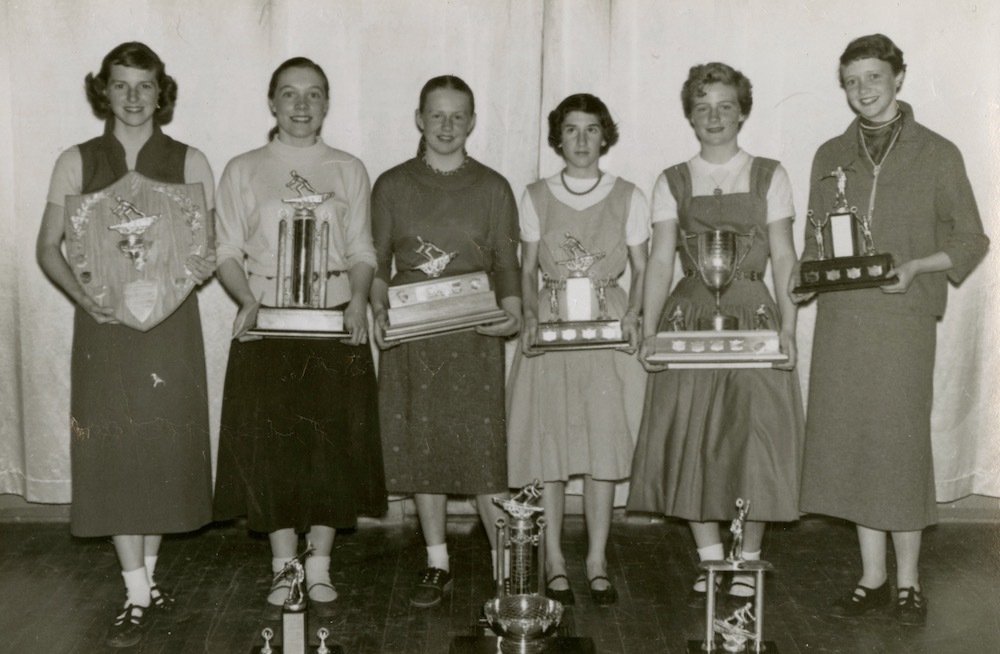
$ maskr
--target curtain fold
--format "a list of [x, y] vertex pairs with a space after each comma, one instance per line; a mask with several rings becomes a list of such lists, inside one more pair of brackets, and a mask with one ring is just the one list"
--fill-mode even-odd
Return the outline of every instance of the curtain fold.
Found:
[[[557, 171], [562, 162], [546, 144], [548, 112], [567, 94], [586, 91], [603, 97], [621, 127], [621, 140], [602, 161], [604, 168], [634, 182], [648, 195], [661, 169], [694, 155], [698, 145], [680, 107], [680, 87], [691, 65], [719, 59], [740, 68], [754, 83], [755, 107], [740, 136], [748, 152], [781, 160], [789, 172], [798, 210], [806, 205], [811, 160], [817, 146], [846, 127], [851, 115], [836, 80], [837, 58], [850, 38], [879, 30], [903, 47], [909, 67], [901, 97], [914, 106], [918, 121], [955, 142], [962, 152], [993, 248], [985, 263], [950, 295], [948, 312], [939, 327], [932, 426], [939, 502], [974, 494], [1000, 496], [1000, 418], [994, 408], [999, 354], [991, 329], [1000, 316], [997, 266], [1000, 157], [1000, 79], [981, 63], [1000, 60], [1000, 44], [992, 31], [1000, 21], [1000, 8], [992, 3], [893, 2], [802, 0], [688, 2], [684, 0], [431, 0], [235, 1], [223, 3], [90, 0], [79, 3], [42, 0], [0, 8], [0, 183], [0, 493], [13, 493], [33, 502], [70, 502], [68, 433], [69, 371], [72, 306], [43, 276], [34, 259], [34, 245], [53, 163], [61, 150], [101, 132], [82, 91], [84, 78], [118, 42], [141, 39], [158, 52], [179, 84], [179, 101], [169, 134], [204, 151], [217, 178], [231, 157], [262, 144], [272, 123], [265, 97], [270, 72], [287, 57], [305, 54], [324, 67], [331, 81], [331, 108], [323, 129], [326, 142], [360, 156], [372, 177], [414, 154], [418, 136], [413, 120], [419, 89], [428, 78], [449, 72], [463, 77], [476, 93], [478, 122], [469, 142], [470, 154], [504, 174], [519, 197], [526, 184]], [[221, 390], [234, 307], [216, 281], [201, 292], [215, 449]], [[815, 311], [809, 306], [799, 313], [800, 375], [806, 387]], [[794, 230], [801, 249], [804, 220]]]

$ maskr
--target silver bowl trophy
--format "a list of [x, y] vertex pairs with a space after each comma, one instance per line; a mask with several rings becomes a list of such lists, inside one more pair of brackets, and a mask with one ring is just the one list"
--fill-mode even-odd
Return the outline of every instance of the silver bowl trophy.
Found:
[[[623, 348], [628, 346], [628, 341], [623, 337], [621, 321], [612, 318], [609, 312], [606, 297], [606, 289], [619, 283], [615, 277], [593, 278], [588, 273], [589, 267], [607, 255], [602, 252], [590, 252], [571, 233], [565, 233], [565, 240], [560, 247], [569, 254], [569, 258], [556, 263], [566, 268], [568, 276], [557, 278], [547, 275], [543, 276], [544, 289], [548, 293], [550, 319], [537, 326], [534, 350], [546, 351], [613, 348]], [[565, 300], [561, 304], [560, 295]]]
[[275, 307], [261, 306], [258, 310], [255, 326], [247, 332], [251, 335], [270, 337], [343, 338], [349, 335], [344, 329], [343, 311], [326, 308], [328, 279], [333, 272], [329, 271], [330, 220], [318, 221], [315, 209], [335, 194], [331, 192], [316, 192], [306, 179], [293, 170], [287, 186], [298, 193], [298, 197], [281, 200], [295, 209], [291, 219], [284, 217], [280, 218], [277, 245], [276, 296]]
[[280, 571], [273, 577], [272, 584], [287, 579], [290, 583], [288, 595], [283, 604], [281, 617], [280, 645], [275, 642], [278, 635], [272, 627], [264, 627], [260, 634], [264, 642], [262, 647], [252, 647], [251, 654], [343, 654], [343, 649], [340, 645], [330, 644], [326, 642], [330, 635], [329, 629], [322, 627], [315, 632], [319, 644], [313, 648], [309, 643], [307, 624], [307, 615], [308, 597], [304, 589], [305, 573], [303, 561], [313, 551], [310, 544], [306, 550], [294, 558]]
[[[743, 559], [742, 541], [744, 528], [750, 505], [749, 500], [737, 499], [736, 504], [738, 514], [731, 524], [730, 530], [733, 535], [729, 556], [722, 561], [702, 561], [699, 566], [706, 574], [707, 589], [704, 639], [688, 641], [687, 654], [697, 654], [703, 652], [734, 652], [745, 654], [766, 652], [770, 654], [777, 654], [778, 650], [773, 641], [763, 641], [765, 573], [774, 570], [773, 565], [765, 561], [749, 561]], [[745, 573], [752, 572], [755, 576], [755, 596], [724, 619], [716, 619], [716, 575], [720, 573]]]
[[190, 255], [207, 256], [214, 242], [202, 184], [171, 184], [154, 181], [132, 171], [103, 190], [87, 194], [67, 196], [65, 200], [65, 225], [66, 253], [72, 273], [88, 296], [100, 306], [113, 308], [113, 317], [120, 323], [141, 332], [148, 331], [173, 313], [197, 285], [185, 262]]
[[[696, 331], [686, 330], [684, 313], [678, 306], [668, 320], [671, 328], [656, 335], [653, 352], [646, 357], [649, 362], [665, 364], [670, 368], [770, 368], [776, 363], [787, 361], [787, 355], [781, 353], [778, 332], [771, 328], [765, 305], [758, 307], [752, 329], [738, 330], [738, 318], [724, 314], [721, 308], [721, 297], [728, 286], [740, 273], [739, 266], [752, 247], [756, 229], [746, 234], [723, 230], [717, 230], [688, 235], [682, 234], [681, 242], [690, 259], [697, 265], [697, 273], [715, 297], [715, 309], [711, 317], [699, 319]], [[691, 239], [696, 241], [697, 251], [692, 253], [688, 244]], [[740, 253], [740, 239], [746, 239], [745, 249]]]
[[420, 245], [415, 251], [426, 260], [416, 268], [428, 276], [427, 280], [390, 287], [388, 291], [389, 307], [388, 312], [389, 326], [385, 332], [385, 340], [391, 342], [405, 342], [473, 328], [480, 325], [501, 321], [508, 315], [499, 307], [487, 272], [477, 272], [441, 278], [447, 265], [458, 255], [454, 252], [446, 252], [431, 242], [418, 237]]
[[540, 482], [536, 480], [512, 498], [505, 500], [495, 498], [494, 502], [509, 515], [509, 522], [501, 517], [496, 522], [498, 562], [505, 560], [503, 553], [509, 548], [509, 576], [501, 562], [496, 567], [496, 597], [487, 601], [483, 608], [484, 618], [493, 636], [457, 637], [452, 642], [449, 654], [534, 654], [545, 652], [552, 654], [593, 654], [594, 642], [588, 638], [556, 636], [565, 611], [562, 604], [545, 596], [545, 576], [544, 543], [545, 521], [538, 503], [541, 497]]
[[821, 179], [835, 179], [837, 187], [833, 207], [820, 220], [811, 209], [806, 214], [812, 226], [817, 246], [817, 260], [801, 262], [799, 276], [799, 283], [793, 290], [797, 293], [805, 293], [850, 290], [881, 286], [893, 280], [889, 276], [894, 266], [892, 254], [876, 252], [871, 230], [873, 206], [867, 215], [859, 215], [857, 207], [849, 206], [847, 199], [847, 174], [851, 169], [838, 168]]

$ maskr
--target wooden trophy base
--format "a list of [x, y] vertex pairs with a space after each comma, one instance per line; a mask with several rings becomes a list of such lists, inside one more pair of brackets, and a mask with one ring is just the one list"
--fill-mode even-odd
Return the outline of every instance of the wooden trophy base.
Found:
[[758, 368], [772, 368], [774, 364], [787, 361], [787, 355], [781, 353], [777, 330], [734, 330], [730, 331], [683, 331], [661, 332], [656, 335], [654, 352], [646, 358], [651, 363], [666, 364], [670, 369], [713, 368], [719, 369]]
[[498, 307], [494, 292], [490, 289], [488, 274], [480, 272], [390, 287], [388, 316], [390, 325], [385, 331], [385, 340], [389, 342], [407, 342], [473, 328], [477, 326], [501, 321], [507, 316], [506, 312]]
[[[502, 651], [500, 647], [501, 639], [496, 637], [482, 636], [470, 636], [468, 637], [457, 637], [452, 640], [449, 649], [449, 654], [496, 654]], [[593, 640], [589, 638], [554, 636], [545, 641], [545, 654], [594, 654], [596, 650]]]
[[629, 342], [623, 337], [620, 320], [595, 320], [593, 321], [570, 321], [543, 323], [537, 326], [534, 349], [545, 352], [558, 351], [600, 349], [621, 349], [629, 346]]
[[890, 274], [893, 270], [894, 264], [892, 255], [887, 253], [880, 253], [872, 255], [834, 258], [802, 262], [800, 269], [800, 284], [793, 289], [793, 293], [807, 293], [852, 290], [882, 286], [892, 281]]
[[256, 323], [247, 334], [269, 338], [344, 338], [350, 335], [344, 328], [344, 316], [342, 311], [331, 309], [293, 308], [259, 307]]

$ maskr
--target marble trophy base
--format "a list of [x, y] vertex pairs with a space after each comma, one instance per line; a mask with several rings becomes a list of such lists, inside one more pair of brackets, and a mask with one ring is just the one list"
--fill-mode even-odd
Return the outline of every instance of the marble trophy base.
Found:
[[391, 342], [407, 342], [473, 328], [477, 326], [501, 321], [507, 316], [506, 312], [500, 309], [486, 273], [479, 272], [390, 287], [388, 316], [390, 325], [385, 331], [385, 340]]
[[871, 255], [834, 258], [803, 262], [800, 267], [799, 284], [792, 291], [796, 293], [807, 293], [851, 290], [876, 287], [884, 285], [892, 280], [888, 275], [893, 271], [894, 263], [892, 255], [887, 253], [878, 253]]
[[[756, 654], [761, 653], [774, 654], [778, 654], [778, 650], [776, 644], [772, 641], [763, 641], [759, 649], [752, 643], [745, 644], [742, 649], [736, 650], [736, 654]], [[687, 645], [686, 654], [703, 654], [708, 651], [703, 641], [699, 640], [688, 640]], [[721, 638], [717, 638], [714, 644], [712, 651], [721, 654], [729, 654], [730, 650], [723, 649], [723, 642]]]
[[[454, 637], [449, 648], [449, 654], [497, 654], [500, 650], [501, 638], [488, 636]], [[553, 636], [545, 641], [545, 647], [542, 651], [546, 654], [595, 654], [596, 650], [593, 640], [589, 638], [575, 637]]]
[[781, 352], [777, 330], [734, 330], [730, 331], [666, 331], [657, 333], [654, 352], [646, 358], [651, 363], [665, 364], [672, 369], [705, 368], [771, 368], [776, 363], [787, 361], [787, 356]]
[[620, 320], [594, 320], [590, 321], [564, 321], [538, 324], [534, 349], [540, 351], [557, 351], [599, 349], [621, 349], [629, 346], [629, 341], [623, 337]]
[[344, 316], [342, 311], [331, 309], [297, 308], [285, 307], [263, 307], [259, 308], [255, 325], [247, 334], [256, 336], [278, 338], [344, 338], [350, 335], [344, 329]]

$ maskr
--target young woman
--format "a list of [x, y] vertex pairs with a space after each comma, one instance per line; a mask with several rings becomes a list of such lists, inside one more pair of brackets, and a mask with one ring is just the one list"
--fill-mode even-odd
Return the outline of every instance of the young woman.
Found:
[[[507, 489], [504, 395], [504, 338], [518, 333], [521, 307], [517, 253], [517, 208], [507, 180], [469, 156], [464, 145], [476, 122], [473, 92], [462, 79], [449, 75], [430, 79], [422, 88], [415, 118], [422, 137], [417, 157], [384, 172], [377, 180], [372, 193], [373, 230], [379, 266], [371, 294], [377, 342], [381, 348], [379, 391], [388, 488], [393, 493], [413, 493], [427, 550], [427, 563], [409, 600], [416, 607], [436, 606], [452, 584], [446, 541], [446, 502], [448, 494], [476, 494], [478, 509], [495, 554], [495, 519], [502, 513], [491, 499]], [[383, 337], [388, 324], [388, 287], [428, 279], [417, 267], [427, 260], [421, 254], [428, 243], [454, 256], [443, 273], [444, 277], [478, 271], [486, 271], [507, 318], [495, 324], [390, 347]]]
[[[248, 515], [248, 529], [268, 533], [272, 551], [271, 572], [280, 572], [299, 550], [299, 533], [305, 533], [313, 553], [304, 561], [309, 604], [318, 617], [331, 616], [337, 594], [330, 577], [330, 557], [336, 529], [355, 527], [358, 514], [381, 515], [387, 509], [378, 425], [375, 370], [367, 339], [367, 297], [375, 267], [369, 216], [369, 177], [360, 159], [325, 144], [320, 134], [329, 106], [329, 85], [323, 70], [308, 58], [296, 57], [281, 64], [272, 75], [268, 91], [269, 106], [277, 121], [268, 144], [234, 158], [225, 168], [218, 190], [218, 277], [239, 305], [225, 383], [215, 501], [216, 519]], [[253, 339], [245, 334], [254, 323], [259, 305], [275, 305], [279, 222], [295, 211], [288, 201], [303, 195], [318, 195], [323, 201], [313, 209], [317, 220], [330, 222], [325, 307], [343, 307], [345, 328], [351, 336], [343, 341], [314, 338]], [[278, 618], [290, 584], [285, 579], [273, 585], [265, 606], [265, 619]]]
[[[707, 318], [714, 312], [714, 299], [681, 242], [707, 230], [725, 230], [737, 233], [740, 252], [747, 252], [723, 297], [722, 311], [738, 318], [738, 329], [754, 329], [762, 313], [769, 327], [778, 330], [781, 350], [789, 359], [777, 369], [731, 369], [669, 370], [646, 364], [651, 373], [639, 441], [633, 463], [629, 509], [656, 512], [689, 520], [700, 561], [725, 558], [718, 521], [736, 518], [736, 498], [751, 501], [743, 539], [744, 559], [758, 560], [766, 522], [797, 520], [800, 454], [804, 419], [797, 376], [792, 371], [796, 363], [795, 308], [788, 295], [789, 277], [796, 260], [791, 233], [794, 211], [788, 175], [777, 161], [755, 157], [740, 149], [737, 136], [752, 107], [752, 84], [743, 74], [720, 62], [693, 66], [681, 93], [684, 111], [701, 145], [698, 156], [667, 169], [657, 180], [653, 198], [653, 243], [644, 288], [646, 313], [651, 318], [644, 323], [643, 362], [657, 331], [667, 331], [680, 315], [687, 330], [696, 329], [698, 318]], [[752, 575], [735, 574], [728, 592], [736, 597], [751, 596], [755, 589]], [[680, 251], [684, 276], [670, 293], [675, 253]], [[701, 602], [706, 591], [705, 576], [699, 575], [691, 592], [692, 603]], [[776, 301], [771, 297], [763, 278], [770, 257]]]
[[[192, 531], [211, 519], [211, 471], [204, 352], [197, 297], [194, 292], [164, 321], [144, 333], [119, 324], [112, 316], [113, 308], [98, 304], [75, 278], [60, 248], [64, 237], [64, 205], [66, 196], [103, 190], [131, 170], [165, 183], [202, 183], [210, 213], [215, 182], [204, 154], [163, 134], [160, 127], [171, 120], [177, 96], [177, 85], [158, 56], [143, 43], [131, 42], [118, 45], [103, 60], [99, 74], [86, 76], [87, 95], [95, 114], [106, 121], [104, 135], [66, 150], [56, 162], [37, 244], [37, 258], [44, 271], [77, 305], [74, 323], [71, 378], [72, 533], [76, 536], [112, 536], [128, 595], [124, 609], [117, 614], [106, 640], [111, 647], [130, 647], [139, 641], [150, 610], [171, 611], [175, 602], [153, 579], [162, 534]], [[207, 252], [205, 257], [189, 256], [185, 265], [198, 284], [212, 276], [216, 258]]]
[[[606, 547], [610, 532], [615, 482], [627, 478], [641, 414], [645, 372], [635, 356], [640, 337], [639, 320], [650, 227], [646, 199], [633, 184], [599, 169], [599, 160], [618, 141], [618, 130], [604, 102], [591, 94], [567, 96], [549, 115], [548, 144], [564, 159], [565, 167], [559, 173], [529, 186], [523, 195], [520, 215], [522, 247], [522, 291], [524, 299], [524, 323], [520, 353], [515, 355], [508, 392], [508, 458], [510, 487], [521, 487], [536, 479], [544, 480], [543, 504], [547, 521], [545, 542], [548, 596], [570, 605], [574, 602], [561, 545], [566, 483], [571, 476], [582, 476], [589, 546], [586, 563], [591, 596], [599, 604], [612, 604], [618, 596], [607, 574]], [[534, 349], [538, 323], [553, 320], [547, 290], [539, 297], [539, 269], [552, 280], [566, 279], [570, 271], [557, 262], [573, 257], [564, 247], [571, 237], [589, 252], [605, 254], [586, 271], [590, 278], [603, 286], [610, 317], [622, 320], [622, 330], [631, 347], [623, 351], [607, 349], [541, 354]], [[617, 284], [628, 262], [631, 268], [629, 294]], [[591, 302], [596, 312], [598, 299], [595, 285]]]
[[[840, 58], [839, 78], [856, 118], [844, 133], [822, 144], [813, 161], [809, 208], [821, 217], [833, 205], [837, 184], [827, 176], [839, 167], [846, 172], [847, 201], [869, 220], [873, 239], [879, 250], [892, 253], [896, 266], [892, 282], [880, 288], [825, 293], [820, 296], [813, 347], [801, 504], [802, 511], [840, 517], [856, 523], [864, 572], [855, 589], [834, 602], [833, 615], [852, 617], [883, 610], [892, 599], [886, 564], [886, 532], [891, 532], [895, 551], [897, 596], [893, 614], [904, 624], [922, 625], [928, 608], [917, 573], [922, 529], [937, 520], [930, 429], [937, 322], [945, 310], [947, 279], [959, 284], [985, 255], [988, 244], [960, 153], [952, 143], [916, 122], [911, 106], [895, 99], [907, 71], [902, 52], [887, 36], [876, 34], [852, 40]], [[815, 258], [817, 250], [812, 228], [807, 230], [803, 260]]]

